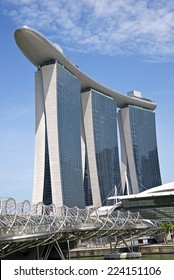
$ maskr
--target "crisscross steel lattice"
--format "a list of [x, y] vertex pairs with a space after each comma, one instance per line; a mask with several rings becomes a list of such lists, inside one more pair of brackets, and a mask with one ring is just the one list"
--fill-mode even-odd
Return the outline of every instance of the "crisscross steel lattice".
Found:
[[140, 215], [129, 212], [114, 211], [103, 214], [95, 208], [78, 209], [77, 207], [71, 208], [64, 206], [59, 208], [52, 204], [48, 206], [40, 202], [36, 204], [32, 204], [28, 200], [18, 203], [12, 198], [0, 199], [0, 254], [3, 254], [4, 248], [27, 246], [35, 246], [49, 244], [55, 241], [62, 242], [68, 240], [88, 239], [93, 237], [97, 237], [117, 235], [128, 235], [131, 231], [131, 235], [137, 235], [144, 233], [156, 231], [157, 225], [151, 221], [142, 219]]

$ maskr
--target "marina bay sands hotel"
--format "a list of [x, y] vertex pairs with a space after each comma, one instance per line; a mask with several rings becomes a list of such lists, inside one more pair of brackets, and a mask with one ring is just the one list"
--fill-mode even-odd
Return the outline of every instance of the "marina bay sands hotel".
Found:
[[156, 135], [155, 116], [154, 112], [156, 105], [153, 101], [143, 98], [140, 92], [134, 91], [124, 95], [108, 88], [95, 81], [82, 72], [77, 65], [73, 64], [64, 54], [61, 48], [30, 27], [25, 26], [16, 30], [14, 35], [17, 45], [23, 53], [37, 68], [35, 75], [35, 104], [36, 108], [35, 127], [35, 162], [34, 171], [33, 202], [42, 202], [47, 205], [53, 203], [57, 206], [79, 207], [83, 208], [90, 205], [99, 206], [106, 204], [106, 199], [114, 189], [118, 195], [129, 193], [138, 193], [146, 189], [161, 185], [161, 179], [158, 156]]

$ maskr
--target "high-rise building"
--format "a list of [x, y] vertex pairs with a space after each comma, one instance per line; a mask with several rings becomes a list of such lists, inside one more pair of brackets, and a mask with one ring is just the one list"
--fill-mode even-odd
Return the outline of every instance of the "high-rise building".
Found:
[[[142, 108], [131, 105], [127, 107], [122, 109], [121, 108], [118, 114], [119, 116], [120, 134], [121, 148], [121, 155], [122, 173], [127, 175], [127, 180], [123, 175], [122, 179], [123, 193], [128, 191], [126, 187], [130, 187], [129, 188], [130, 193], [137, 193], [153, 187], [161, 185], [161, 180], [158, 157], [157, 146], [156, 134], [155, 121], [155, 115], [152, 111]], [[128, 182], [128, 186], [125, 186]]]
[[117, 125], [117, 110], [116, 103], [114, 99], [92, 89], [86, 91], [82, 93], [82, 105], [84, 126], [86, 146], [86, 158], [84, 183], [86, 200], [86, 205], [92, 205], [98, 203], [103, 205], [107, 203], [106, 199], [116, 186], [120, 195], [121, 193], [121, 181], [119, 159], [118, 148]]
[[[140, 92], [129, 93], [129, 95], [124, 95], [108, 88], [98, 83], [87, 76], [65, 56], [61, 48], [47, 40], [43, 35], [26, 26], [15, 30], [15, 39], [17, 44], [26, 57], [37, 67], [35, 82], [36, 106], [35, 164], [34, 173], [33, 202], [42, 201], [47, 204], [53, 203], [58, 206], [66, 205], [70, 207], [76, 206], [83, 209], [87, 205], [99, 206], [106, 203], [106, 199], [113, 189], [120, 195], [125, 192], [124, 174], [128, 172], [135, 182], [129, 180], [131, 192], [136, 193], [142, 190], [140, 184], [144, 184], [146, 188], [150, 188], [161, 183], [157, 151], [155, 125], [153, 109], [157, 108], [155, 102], [142, 98]], [[117, 108], [119, 108], [118, 121], [120, 130], [117, 134]], [[121, 166], [119, 158], [119, 141], [121, 148]]]
[[66, 205], [70, 207], [76, 205], [82, 209], [85, 205], [83, 186], [82, 171], [81, 142], [81, 132], [80, 122], [81, 112], [80, 87], [80, 81], [62, 66], [56, 62], [40, 67], [36, 73], [36, 127], [35, 162], [34, 175], [33, 202], [42, 201], [46, 204], [54, 203], [57, 205]]

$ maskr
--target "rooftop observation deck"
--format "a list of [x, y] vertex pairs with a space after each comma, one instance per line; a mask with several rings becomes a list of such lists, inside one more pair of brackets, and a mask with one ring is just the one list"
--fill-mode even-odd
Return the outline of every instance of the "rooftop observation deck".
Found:
[[153, 101], [143, 98], [137, 98], [128, 96], [111, 89], [110, 89], [95, 81], [82, 72], [79, 68], [66, 57], [60, 47], [50, 41], [40, 33], [26, 26], [22, 27], [17, 29], [14, 34], [15, 39], [17, 44], [19, 48], [22, 52], [31, 62], [33, 64], [37, 67], [41, 67], [51, 62], [56, 61], [63, 66], [70, 72], [80, 80], [81, 84], [81, 91], [91, 88], [113, 98], [114, 98], [119, 108], [123, 108], [129, 105], [137, 106], [154, 111], [157, 105]]

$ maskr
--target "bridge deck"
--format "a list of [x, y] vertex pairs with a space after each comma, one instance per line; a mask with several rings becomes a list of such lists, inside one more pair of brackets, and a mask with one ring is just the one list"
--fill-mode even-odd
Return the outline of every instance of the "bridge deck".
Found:
[[21, 248], [45, 245], [46, 244], [50, 244], [56, 241], [61, 242], [69, 240], [82, 240], [89, 239], [93, 237], [128, 235], [138, 235], [151, 232], [155, 232], [157, 229], [157, 224], [149, 220], [142, 219], [140, 215], [129, 212], [122, 212], [114, 209], [103, 214], [95, 208], [80, 209], [76, 207], [72, 208], [69, 208], [65, 206], [59, 208], [52, 204], [52, 205], [47, 206], [42, 203], [33, 204], [26, 200], [22, 203], [18, 203], [12, 198], [4, 200], [0, 200], [0, 256], [3, 256]]

